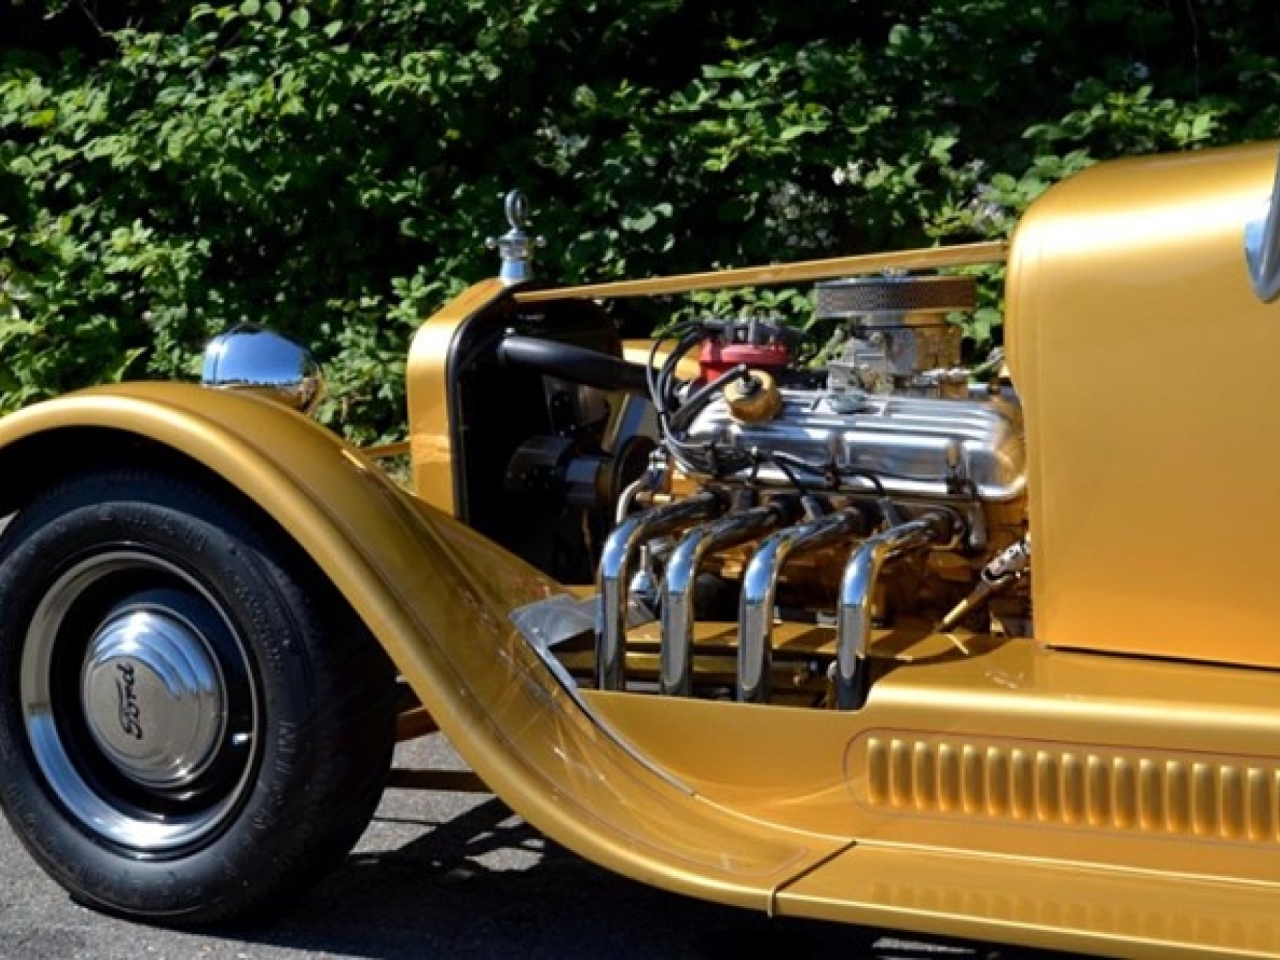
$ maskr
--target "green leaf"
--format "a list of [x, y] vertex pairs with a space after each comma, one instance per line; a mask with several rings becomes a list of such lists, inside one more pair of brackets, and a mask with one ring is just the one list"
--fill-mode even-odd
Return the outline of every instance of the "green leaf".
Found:
[[646, 232], [653, 228], [657, 222], [657, 217], [652, 210], [647, 210], [635, 217], [622, 217], [621, 224], [624, 229], [642, 233]]
[[1207, 113], [1203, 113], [1198, 115], [1193, 119], [1191, 127], [1190, 136], [1192, 140], [1199, 140], [1206, 139], [1216, 126], [1216, 118], [1211, 114]]
[[778, 139], [783, 142], [787, 142], [798, 138], [805, 135], [817, 132], [813, 127], [806, 125], [791, 125], [784, 128], [778, 135]]
[[146, 353], [145, 348], [138, 347], [124, 352], [111, 367], [104, 372], [104, 379], [108, 382], [121, 382], [124, 378], [130, 367]]
[[929, 154], [932, 159], [941, 163], [949, 162], [952, 148], [959, 142], [956, 136], [937, 136], [932, 139], [929, 146]]

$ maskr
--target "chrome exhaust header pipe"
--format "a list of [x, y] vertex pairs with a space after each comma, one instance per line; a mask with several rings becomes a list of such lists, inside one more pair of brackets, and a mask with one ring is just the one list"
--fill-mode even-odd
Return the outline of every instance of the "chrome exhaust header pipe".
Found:
[[738, 669], [736, 699], [741, 702], [765, 703], [769, 694], [769, 676], [772, 659], [772, 627], [778, 579], [787, 560], [794, 556], [826, 547], [860, 531], [863, 525], [862, 515], [855, 509], [844, 509], [812, 521], [776, 532], [763, 541], [747, 567], [743, 580], [739, 620]]
[[694, 588], [699, 569], [707, 556], [715, 552], [753, 540], [789, 521], [794, 514], [782, 500], [767, 505], [726, 516], [686, 534], [668, 560], [662, 588], [662, 631], [660, 651], [660, 690], [663, 695], [691, 696], [693, 691], [692, 655], [694, 626]]
[[625, 519], [611, 532], [605, 543], [597, 575], [598, 605], [596, 631], [596, 684], [601, 690], [622, 690], [625, 685], [625, 645], [628, 593], [634, 558], [646, 542], [718, 516], [723, 510], [722, 498], [705, 491], [692, 497], [648, 510]]
[[916, 520], [904, 523], [868, 538], [857, 546], [846, 565], [842, 579], [837, 617], [837, 652], [835, 664], [835, 708], [843, 710], [857, 709], [864, 705], [869, 692], [869, 671], [867, 663], [867, 650], [872, 627], [871, 612], [875, 584], [884, 565], [903, 554], [920, 550], [948, 538], [951, 530], [951, 520], [946, 513], [931, 512]]

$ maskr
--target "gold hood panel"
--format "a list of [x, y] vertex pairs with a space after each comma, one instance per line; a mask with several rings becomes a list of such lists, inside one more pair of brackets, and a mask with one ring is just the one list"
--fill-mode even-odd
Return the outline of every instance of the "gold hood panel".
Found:
[[1252, 292], [1244, 251], [1244, 225], [1264, 211], [1276, 171], [1277, 145], [1265, 145], [1121, 161], [1097, 166], [1051, 189], [1025, 216], [1011, 247], [1006, 328], [1009, 361], [1024, 407], [1029, 454], [1030, 520], [1036, 555], [1033, 586], [1037, 639], [1052, 645], [1262, 666], [1280, 666], [1276, 627], [1280, 620], [1280, 505], [1274, 489], [1280, 462], [1280, 395], [1274, 387], [1280, 364], [1280, 303], [1263, 305]]
[[555, 840], [609, 868], [663, 887], [742, 906], [768, 909], [772, 890], [846, 845], [843, 841], [748, 821], [716, 807], [642, 761], [597, 724], [512, 627], [509, 611], [559, 590], [552, 581], [447, 517], [402, 493], [357, 451], [310, 420], [266, 401], [179, 384], [128, 384], [79, 393], [22, 411], [0, 423], [0, 470], [14, 470], [25, 440], [47, 432], [80, 428], [111, 430], [150, 438], [198, 462], [237, 487], [294, 537], [338, 587], [390, 655], [455, 747], [492, 789], [519, 813]]

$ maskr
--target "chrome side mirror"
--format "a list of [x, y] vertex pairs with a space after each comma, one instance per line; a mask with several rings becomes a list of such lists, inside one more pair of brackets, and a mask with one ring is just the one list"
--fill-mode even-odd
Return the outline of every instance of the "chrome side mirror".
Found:
[[1278, 164], [1275, 185], [1264, 212], [1245, 225], [1245, 250], [1250, 276], [1254, 290], [1259, 299], [1268, 303], [1280, 296], [1280, 164]]
[[204, 386], [246, 392], [263, 397], [305, 413], [311, 412], [324, 394], [324, 383], [321, 368], [307, 349], [289, 338], [249, 324], [241, 324], [212, 339], [204, 350], [201, 382]]

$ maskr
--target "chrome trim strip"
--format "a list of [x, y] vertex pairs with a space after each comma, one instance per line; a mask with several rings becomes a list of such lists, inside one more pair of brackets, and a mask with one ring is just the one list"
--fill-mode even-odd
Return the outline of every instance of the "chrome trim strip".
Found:
[[889, 270], [921, 270], [1006, 262], [1009, 244], [1005, 241], [985, 241], [970, 244], [848, 256], [838, 258], [713, 271], [671, 276], [590, 284], [573, 287], [517, 291], [513, 298], [519, 303], [539, 303], [572, 298], [612, 298], [667, 295], [694, 291], [836, 279], [852, 276], [879, 274]]

